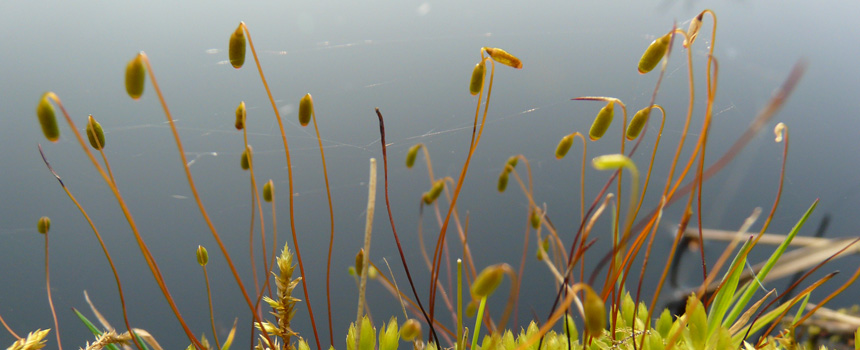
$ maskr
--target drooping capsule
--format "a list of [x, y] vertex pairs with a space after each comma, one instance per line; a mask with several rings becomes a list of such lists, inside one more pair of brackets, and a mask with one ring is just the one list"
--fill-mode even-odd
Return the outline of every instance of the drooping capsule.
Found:
[[238, 130], [243, 130], [245, 126], [246, 112], [246, 106], [244, 101], [241, 101], [235, 112], [236, 117], [235, 124], [235, 128]]
[[646, 107], [636, 112], [633, 117], [630, 121], [626, 130], [626, 138], [629, 140], [633, 140], [637, 138], [643, 129], [649, 118], [651, 110], [651, 107]]
[[406, 163], [407, 168], [411, 168], [414, 166], [415, 160], [416, 160], [418, 151], [421, 149], [422, 145], [421, 143], [411, 146], [407, 152]]
[[705, 12], [704, 11], [691, 20], [690, 25], [687, 31], [687, 36], [684, 40], [683, 44], [684, 48], [688, 48], [696, 39], [698, 34], [701, 27], [703, 16]]
[[204, 246], [198, 245], [198, 247], [196, 251], [196, 256], [198, 264], [205, 267], [208, 263], [209, 258], [208, 256], [208, 252]]
[[605, 327], [606, 317], [605, 305], [601, 297], [597, 295], [591, 287], [587, 286], [585, 288], [585, 298], [583, 302], [584, 316], [585, 327], [593, 337], [599, 337], [603, 332]]
[[498, 181], [497, 186], [497, 190], [501, 193], [505, 191], [509, 180], [509, 171], [503, 170], [500, 175]]
[[51, 224], [51, 220], [47, 216], [43, 216], [38, 220], [37, 225], [37, 231], [42, 234], [47, 234], [50, 228]]
[[540, 227], [542, 218], [540, 217], [542, 216], [540, 208], [536, 208], [532, 210], [530, 217], [530, 221], [532, 228], [536, 230]]
[[474, 298], [479, 300], [490, 295], [495, 291], [502, 281], [504, 276], [504, 269], [502, 264], [497, 264], [486, 267], [476, 278], [473, 284], [472, 283], [471, 293]]
[[263, 188], [263, 197], [264, 201], [268, 202], [272, 202], [274, 197], [274, 187], [273, 180], [270, 179], [268, 182], [266, 182]]
[[610, 100], [598, 113], [594, 120], [589, 132], [589, 137], [591, 141], [599, 140], [603, 136], [610, 126], [614, 116], [614, 100]]
[[567, 135], [562, 138], [557, 146], [555, 153], [556, 159], [560, 159], [564, 158], [572, 146], [573, 141], [575, 136], [571, 135]]
[[495, 61], [513, 68], [520, 69], [523, 67], [522, 62], [518, 58], [502, 49], [496, 48], [484, 47], [483, 50]]
[[469, 90], [472, 96], [476, 95], [480, 93], [482, 89], [484, 84], [485, 69], [485, 62], [486, 61], [482, 60], [474, 67], [470, 81]]
[[54, 108], [50, 102], [48, 96], [53, 93], [46, 92], [41, 97], [37, 105], [36, 112], [38, 120], [44, 135], [50, 142], [56, 142], [59, 138], [60, 133]]
[[638, 70], [640, 74], [645, 74], [654, 69], [666, 53], [671, 39], [671, 32], [663, 36], [654, 40], [648, 47], [640, 59], [638, 66]]
[[241, 157], [240, 165], [243, 170], [248, 170], [250, 169], [252, 154], [252, 150], [251, 146], [248, 146], [242, 154]]
[[519, 157], [520, 156], [515, 155], [510, 157], [509, 157], [506, 163], [506, 170], [508, 165], [511, 168], [507, 170], [509, 171], [516, 167], [518, 163]]
[[362, 248], [361, 247], [355, 257], [354, 265], [356, 270], [356, 276], [360, 276], [363, 270], [364, 253], [364, 249]]
[[595, 169], [600, 170], [612, 170], [630, 166], [633, 164], [632, 160], [626, 156], [622, 154], [610, 154], [596, 157], [591, 161]]
[[439, 179], [434, 183], [429, 191], [424, 193], [423, 198], [424, 202], [428, 205], [433, 203], [440, 195], [444, 187], [444, 179]]
[[99, 150], [104, 149], [105, 143], [105, 139], [103, 130], [101, 125], [96, 121], [92, 115], [89, 115], [87, 124], [86, 128], [86, 132], [89, 142], [94, 149]]
[[301, 126], [307, 126], [311, 119], [313, 112], [313, 102], [312, 97], [309, 93], [300, 99], [298, 116]]
[[146, 70], [143, 62], [142, 53], [139, 53], [127, 64], [125, 76], [125, 85], [127, 93], [131, 98], [136, 100], [140, 98], [144, 90]]
[[242, 21], [230, 37], [229, 44], [229, 59], [232, 66], [237, 69], [241, 68], [243, 66], [245, 59], [246, 41], [243, 29], [244, 23]]

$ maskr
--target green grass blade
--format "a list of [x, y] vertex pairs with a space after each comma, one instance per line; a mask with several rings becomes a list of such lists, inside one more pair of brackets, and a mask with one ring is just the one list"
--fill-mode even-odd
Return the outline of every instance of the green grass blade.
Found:
[[[97, 337], [101, 336], [102, 332], [88, 320], [85, 316], [80, 313], [77, 309], [73, 308], [74, 312], [90, 331]], [[114, 344], [108, 344], [106, 347], [111, 350], [121, 350]]]
[[[757, 280], [762, 281], [767, 277], [767, 275], [788, 247], [793, 239], [805, 223], [820, 201], [816, 199], [792, 229], [787, 237], [771, 256], [768, 260], [763, 268], [759, 272], [756, 277]], [[751, 299], [757, 287], [752, 283], [748, 283], [744, 292], [741, 297], [734, 306], [728, 317], [725, 318], [724, 324], [731, 325], [744, 310]]]
[[746, 257], [749, 251], [752, 247], [751, 241], [747, 240], [736, 255], [728, 271], [732, 273], [725, 276], [723, 285], [716, 294], [714, 301], [711, 305], [708, 316], [708, 326], [707, 339], [710, 339], [713, 334], [719, 328], [736, 292], [741, 275], [746, 264]]

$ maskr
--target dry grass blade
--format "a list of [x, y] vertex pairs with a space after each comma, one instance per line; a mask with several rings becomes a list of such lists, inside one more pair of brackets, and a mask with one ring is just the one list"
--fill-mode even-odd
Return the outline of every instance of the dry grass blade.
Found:
[[760, 300], [755, 303], [742, 314], [729, 330], [729, 333], [734, 334], [744, 329], [749, 321], [759, 308], [764, 301], [772, 294], [776, 291], [773, 289], [760, 299]]
[[[712, 229], [702, 229], [702, 235], [703, 239], [717, 241], [731, 241], [737, 232], [733, 231]], [[826, 245], [832, 243], [832, 239], [813, 237], [807, 237], [797, 236], [791, 241], [790, 245], [797, 246], [809, 246]], [[770, 233], [764, 233], [757, 243], [761, 244], [778, 245], [785, 241], [786, 235]], [[684, 238], [688, 238], [698, 240], [698, 230], [688, 228], [684, 233]]]
[[113, 330], [114, 329], [107, 320], [98, 310], [91, 301], [86, 290], [84, 290], [84, 294], [85, 300], [93, 313], [98, 320], [105, 329]]
[[[852, 335], [860, 326], [860, 317], [852, 315], [828, 308], [822, 307], [809, 319], [802, 324], [819, 327], [828, 334]], [[813, 310], [817, 305], [813, 303], [808, 303], [805, 310]]]

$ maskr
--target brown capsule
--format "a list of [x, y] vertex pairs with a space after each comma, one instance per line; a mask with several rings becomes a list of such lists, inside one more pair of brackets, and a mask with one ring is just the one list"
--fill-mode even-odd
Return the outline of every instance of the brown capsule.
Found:
[[585, 319], [584, 321], [586, 329], [588, 330], [592, 337], [599, 337], [604, 331], [606, 319], [606, 315], [604, 303], [600, 296], [597, 295], [591, 287], [587, 286], [585, 288], [585, 297], [583, 304]]
[[300, 100], [299, 107], [299, 112], [298, 116], [301, 126], [307, 126], [311, 119], [313, 112], [313, 102], [311, 94], [307, 94]]
[[355, 257], [355, 265], [356, 275], [359, 276], [361, 275], [363, 269], [364, 251], [362, 247], [358, 252]]
[[197, 261], [200, 266], [206, 266], [208, 263], [209, 258], [208, 256], [208, 252], [204, 246], [198, 245], [197, 252], [196, 250], [196, 255]]
[[100, 150], [104, 148], [105, 144], [105, 139], [103, 130], [101, 125], [94, 119], [92, 115], [89, 115], [88, 122], [86, 128], [86, 132], [89, 142], [94, 149]]
[[248, 146], [241, 156], [241, 160], [240, 165], [243, 170], [249, 170], [251, 165], [252, 151], [252, 150], [251, 146]]
[[241, 68], [244, 63], [245, 59], [246, 41], [244, 31], [243, 32], [244, 23], [242, 21], [230, 37], [229, 44], [229, 59], [233, 67], [237, 69]]
[[47, 234], [50, 228], [51, 224], [51, 220], [47, 216], [43, 216], [38, 220], [37, 227], [37, 231], [42, 234]]
[[522, 62], [516, 57], [512, 55], [504, 50], [498, 48], [494, 48], [484, 47], [483, 50], [495, 61], [513, 68], [520, 69], [523, 67]]
[[471, 292], [473, 298], [479, 300], [490, 295], [495, 291], [502, 281], [504, 276], [504, 269], [502, 264], [497, 264], [486, 267], [476, 278], [472, 285]]
[[46, 92], [41, 97], [37, 105], [36, 112], [38, 120], [44, 135], [50, 142], [57, 142], [59, 138], [60, 133], [54, 108], [50, 102], [48, 97], [53, 94], [50, 92]]
[[638, 111], [637, 111], [633, 117], [630, 121], [628, 126], [626, 130], [626, 136], [628, 140], [633, 140], [637, 138], [643, 129], [649, 118], [651, 110], [651, 107], [647, 107]]
[[406, 164], [407, 168], [411, 168], [414, 166], [415, 160], [416, 160], [418, 151], [421, 149], [422, 145], [421, 143], [414, 145], [408, 150], [406, 160]]
[[246, 106], [244, 101], [241, 101], [235, 112], [236, 117], [235, 124], [235, 128], [238, 130], [243, 130], [245, 126], [246, 114]]
[[414, 339], [420, 339], [421, 335], [421, 324], [415, 319], [410, 318], [406, 320], [400, 329], [400, 335], [403, 340], [407, 341], [411, 341]]
[[603, 136], [610, 126], [614, 116], [614, 101], [610, 100], [599, 112], [595, 118], [589, 132], [589, 138], [593, 141], [599, 140]]
[[564, 158], [572, 146], [573, 141], [575, 136], [571, 135], [565, 135], [560, 141], [555, 152], [556, 159], [560, 159]]
[[500, 193], [505, 191], [509, 180], [509, 171], [505, 170], [503, 170], [500, 175], [498, 181], [497, 185], [497, 189]]
[[444, 179], [439, 179], [434, 183], [429, 191], [424, 194], [423, 198], [424, 202], [428, 205], [433, 203], [440, 195], [444, 187]]
[[687, 36], [684, 40], [683, 44], [684, 48], [688, 48], [696, 39], [698, 34], [701, 27], [703, 16], [705, 12], [703, 12], [691, 20], [690, 25], [687, 31]]
[[274, 197], [274, 187], [273, 180], [270, 179], [268, 182], [266, 182], [263, 188], [263, 197], [264, 201], [268, 202], [272, 202]]
[[146, 70], [143, 61], [143, 53], [139, 53], [127, 64], [125, 78], [125, 85], [127, 93], [131, 98], [136, 100], [140, 98], [144, 90]]
[[638, 70], [640, 74], [645, 74], [654, 69], [666, 53], [671, 39], [671, 32], [663, 36], [654, 40], [645, 51], [640, 59], [638, 66]]
[[485, 69], [485, 61], [481, 60], [475, 67], [473, 70], [470, 82], [469, 90], [472, 96], [479, 94], [482, 90], [484, 83]]

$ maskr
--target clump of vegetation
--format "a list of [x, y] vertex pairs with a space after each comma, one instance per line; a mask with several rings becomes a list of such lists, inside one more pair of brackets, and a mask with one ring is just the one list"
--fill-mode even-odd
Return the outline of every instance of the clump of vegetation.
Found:
[[[478, 269], [469, 247], [468, 229], [456, 207], [470, 163], [481, 141], [492, 95], [496, 63], [515, 69], [524, 68], [521, 59], [499, 48], [482, 47], [467, 89], [477, 100], [469, 149], [458, 178], [435, 178], [427, 146], [419, 143], [408, 150], [405, 166], [412, 168], [422, 150], [431, 186], [421, 196], [421, 212], [426, 206], [436, 211], [440, 228], [431, 257], [422, 240], [420, 249], [430, 278], [429, 299], [419, 297], [397, 233], [388, 194], [388, 162], [383, 114], [377, 109], [381, 137], [384, 196], [389, 220], [410, 290], [397, 286], [390, 268], [388, 276], [369, 259], [377, 182], [376, 161], [371, 158], [365, 241], [351, 270], [359, 286], [358, 313], [343, 343], [334, 340], [329, 285], [334, 234], [334, 218], [323, 149], [311, 94], [305, 95], [299, 103], [298, 119], [303, 128], [313, 120], [329, 198], [330, 236], [326, 277], [329, 340], [320, 338], [309, 296], [295, 222], [292, 160], [281, 116], [270, 91], [247, 26], [241, 22], [229, 38], [229, 61], [236, 70], [243, 67], [249, 46], [280, 129], [287, 168], [289, 212], [292, 240], [277, 254], [277, 217], [274, 181], [265, 182], [260, 196], [252, 147], [248, 143], [245, 102], [238, 103], [235, 125], [245, 138], [240, 167], [248, 171], [253, 195], [252, 212], [259, 215], [263, 270], [273, 273], [261, 282], [254, 276], [254, 290], [247, 288], [198, 194], [180, 138], [158, 84], [149, 58], [142, 51], [128, 63], [125, 80], [129, 97], [140, 99], [149, 80], [163, 107], [194, 199], [252, 314], [256, 349], [344, 348], [351, 350], [396, 350], [403, 340], [415, 349], [553, 350], [574, 349], [793, 349], [814, 344], [814, 337], [799, 338], [799, 331], [808, 330], [811, 317], [860, 275], [860, 269], [843, 285], [808, 309], [811, 292], [831, 278], [833, 273], [811, 283], [805, 279], [830, 260], [852, 251], [857, 240], [845, 241], [793, 270], [810, 269], [784, 292], [795, 296], [776, 300], [772, 291], [756, 298], [757, 282], [773, 278], [784, 254], [818, 203], [814, 202], [766, 262], [754, 269], [754, 275], [745, 271], [749, 252], [763, 238], [779, 204], [789, 143], [788, 127], [780, 123], [773, 131], [783, 147], [783, 165], [773, 205], [759, 234], [746, 234], [761, 212], [753, 212], [712, 267], [707, 265], [702, 251], [702, 286], [685, 298], [680, 313], [656, 307], [673, 259], [665, 260], [660, 281], [649, 302], [643, 300], [642, 277], [633, 282], [627, 277], [639, 257], [642, 272], [649, 267], [652, 246], [664, 208], [686, 197], [685, 212], [669, 256], [674, 256], [694, 214], [701, 224], [701, 193], [704, 182], [720, 170], [767, 124], [787, 99], [803, 73], [803, 63], [797, 65], [769, 103], [727, 153], [706, 167], [705, 159], [717, 87], [718, 65], [713, 53], [716, 36], [716, 17], [707, 9], [691, 20], [687, 31], [673, 28], [648, 46], [639, 61], [638, 71], [644, 75], [660, 67], [651, 100], [628, 119], [627, 105], [617, 97], [583, 96], [572, 100], [603, 102], [586, 137], [578, 131], [565, 135], [555, 147], [555, 158], [565, 159], [578, 136], [582, 143], [579, 229], [568, 235], [561, 235], [533, 194], [530, 161], [522, 155], [511, 156], [503, 165], [496, 188], [504, 193], [512, 176], [527, 200], [527, 224], [519, 270], [504, 262]], [[86, 124], [87, 143], [57, 95], [49, 91], [40, 98], [35, 111], [46, 139], [55, 143], [61, 135], [54, 106], [58, 107], [75, 138], [114, 195], [159, 288], [190, 342], [189, 349], [230, 349], [237, 325], [221, 343], [215, 330], [211, 298], [209, 302], [213, 344], [186, 325], [117, 185], [104, 150], [106, 143], [102, 126], [91, 115]], [[667, 112], [657, 102], [659, 87], [676, 40], [684, 41], [690, 87], [686, 122], [658, 202], [649, 213], [642, 210]], [[147, 331], [133, 327], [127, 316], [121, 277], [95, 225], [42, 153], [44, 163], [90, 225], [112, 269], [123, 311], [125, 329], [112, 329], [91, 304], [102, 329], [75, 311], [96, 337], [85, 349], [162, 349]], [[556, 301], [546, 319], [533, 319], [524, 330], [509, 329], [509, 319], [517, 314], [523, 268], [532, 233], [536, 239], [537, 257], [555, 277], [557, 290], [545, 294]], [[686, 162], [681, 160], [696, 98], [691, 48], [707, 15], [714, 21], [704, 73], [706, 81], [705, 110], [700, 133]], [[594, 157], [591, 165], [610, 174], [598, 196], [587, 206], [583, 190], [588, 144], [606, 137], [619, 108], [622, 124], [618, 153]], [[364, 293], [369, 278], [385, 286], [402, 306], [406, 321], [401, 325], [394, 316], [380, 326], [378, 334], [365, 309]], [[660, 111], [661, 119], [650, 160], [642, 168], [630, 157], [643, 141], [653, 111]], [[447, 286], [439, 280], [442, 263], [449, 254], [449, 228], [463, 252], [457, 260], [457, 282]], [[8, 349], [38, 349], [45, 346], [50, 329], [34, 331], [22, 338], [0, 317], [9, 334], [16, 339]], [[611, 230], [600, 235], [611, 238], [612, 250], [602, 253], [592, 251], [594, 224], [610, 213]], [[50, 219], [44, 217], [38, 220], [38, 231], [45, 236], [46, 281], [58, 349], [63, 349], [50, 293], [48, 241]], [[494, 296], [507, 275], [510, 288], [503, 313], [493, 320], [486, 301]], [[306, 305], [312, 331], [303, 337], [291, 322], [298, 305]], [[595, 271], [586, 277], [582, 263], [586, 254], [603, 258]], [[199, 246], [196, 255], [208, 285], [208, 250]], [[457, 325], [442, 323], [436, 303], [441, 300]], [[264, 226], [264, 201], [272, 209], [269, 231]], [[700, 225], [693, 231], [702, 244], [706, 238]], [[622, 188], [622, 176], [631, 176], [630, 188]], [[271, 260], [268, 255], [266, 232], [271, 233]], [[301, 283], [304, 300], [292, 295]], [[256, 232], [252, 225], [249, 233], [252, 251]], [[474, 328], [465, 327], [464, 318], [474, 318]], [[271, 310], [269, 317], [262, 312], [263, 301]], [[464, 303], [462, 291], [467, 290], [471, 300]], [[860, 333], [853, 331], [855, 348]], [[601, 286], [596, 276], [605, 273]], [[100, 162], [92, 150], [100, 152]]]

